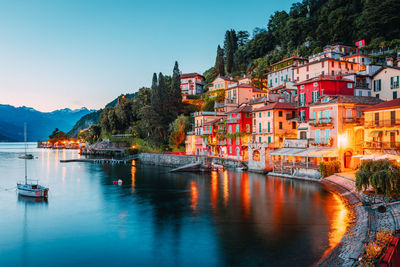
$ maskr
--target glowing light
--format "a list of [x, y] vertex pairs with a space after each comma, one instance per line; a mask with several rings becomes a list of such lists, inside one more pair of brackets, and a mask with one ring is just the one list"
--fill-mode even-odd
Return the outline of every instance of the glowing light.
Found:
[[212, 171], [211, 176], [212, 174], [211, 185], [211, 203], [213, 210], [216, 210], [217, 203], [218, 189], [218, 172], [216, 171]]
[[342, 148], [346, 148], [348, 145], [348, 136], [345, 134], [339, 134], [338, 137], [338, 146]]
[[196, 211], [197, 206], [198, 202], [198, 192], [197, 188], [196, 183], [197, 182], [193, 181], [191, 183], [191, 209], [192, 207], [193, 211]]
[[135, 168], [134, 164], [132, 164], [131, 171], [131, 191], [133, 194], [135, 187], [135, 180], [136, 166]]
[[223, 191], [224, 203], [226, 207], [229, 197], [229, 185], [228, 172], [226, 171], [224, 171], [223, 184], [224, 182], [223, 187]]

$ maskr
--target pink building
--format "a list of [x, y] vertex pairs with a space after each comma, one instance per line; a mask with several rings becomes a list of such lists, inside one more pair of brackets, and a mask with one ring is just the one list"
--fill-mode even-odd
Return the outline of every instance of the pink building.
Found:
[[187, 74], [181, 74], [180, 76], [181, 88], [182, 94], [189, 95], [193, 95], [202, 94], [204, 90], [205, 80], [205, 78], [201, 75], [197, 73], [189, 73]]

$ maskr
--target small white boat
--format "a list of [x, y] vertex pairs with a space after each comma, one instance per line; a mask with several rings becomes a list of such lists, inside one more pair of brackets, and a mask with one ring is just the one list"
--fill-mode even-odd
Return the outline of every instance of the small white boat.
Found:
[[[42, 186], [38, 184], [37, 180], [36, 183], [28, 183], [27, 174], [27, 157], [24, 158], [25, 164], [25, 182], [23, 183], [17, 183], [18, 194], [22, 196], [32, 197], [36, 197], [47, 198], [48, 194], [49, 188]], [[24, 126], [25, 144], [26, 142], [26, 123]], [[27, 155], [26, 150], [26, 144], [25, 147], [25, 155]]]
[[32, 159], [35, 157], [31, 154], [23, 154], [19, 156], [18, 157], [18, 158], [23, 159]]
[[225, 169], [223, 165], [217, 164], [212, 164], [211, 167], [212, 170], [217, 171], [223, 171]]

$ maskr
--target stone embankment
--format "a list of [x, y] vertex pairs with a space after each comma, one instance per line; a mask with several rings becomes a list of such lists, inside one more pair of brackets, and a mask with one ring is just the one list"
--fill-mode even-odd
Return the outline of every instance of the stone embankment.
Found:
[[204, 169], [211, 168], [211, 164], [219, 164], [229, 168], [229, 167], [233, 168], [241, 166], [242, 162], [237, 160], [230, 159], [218, 158], [203, 156], [181, 155], [170, 154], [152, 153], [139, 153], [138, 157], [141, 163], [151, 165], [156, 165], [168, 167], [175, 168], [185, 165], [199, 163], [200, 163]]
[[[364, 252], [365, 244], [373, 238], [378, 230], [384, 229], [397, 230], [400, 226], [400, 202], [371, 204], [365, 202], [366, 198], [363, 194], [356, 191], [354, 174], [336, 174], [321, 180], [321, 183], [331, 190], [339, 194], [352, 211], [354, 215], [347, 231], [340, 244], [330, 252], [328, 256], [321, 260], [318, 265], [323, 266], [357, 266]], [[379, 212], [378, 207], [382, 205], [386, 206], [386, 212]]]

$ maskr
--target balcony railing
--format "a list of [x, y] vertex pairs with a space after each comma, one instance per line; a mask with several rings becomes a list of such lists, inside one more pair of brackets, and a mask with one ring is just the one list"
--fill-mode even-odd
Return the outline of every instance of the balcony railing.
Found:
[[239, 123], [240, 121], [240, 119], [234, 118], [230, 119], [227, 119], [226, 122], [227, 124], [232, 123]]
[[355, 88], [362, 89], [369, 89], [369, 84], [367, 83], [358, 82], [355, 84]]
[[292, 114], [288, 113], [287, 115], [286, 113], [286, 120], [290, 120], [295, 119], [297, 118], [297, 114]]
[[353, 118], [355, 117], [348, 118], [344, 117], [343, 120], [343, 124], [363, 124], [364, 120], [363, 118]]
[[400, 149], [400, 142], [382, 142], [375, 141], [371, 142], [364, 142], [363, 144], [363, 148], [370, 149]]
[[369, 121], [365, 121], [364, 126], [367, 127], [382, 127], [386, 126], [388, 127], [392, 126], [396, 126], [400, 125], [400, 119], [394, 119], [392, 120], [384, 120], [374, 121], [376, 120]]
[[284, 162], [278, 161], [273, 161], [272, 163], [275, 168], [278, 167], [293, 167], [302, 168], [317, 169], [319, 168], [318, 164], [310, 162], [308, 162], [308, 164], [305, 162], [300, 162], [298, 161], [293, 163], [292, 161], [282, 161]]
[[328, 118], [321, 118], [317, 120], [318, 119], [309, 119], [309, 124], [313, 126], [318, 127], [328, 126], [332, 125], [332, 118], [330, 117]]
[[393, 82], [391, 85], [391, 89], [395, 89], [399, 88], [399, 82]]

